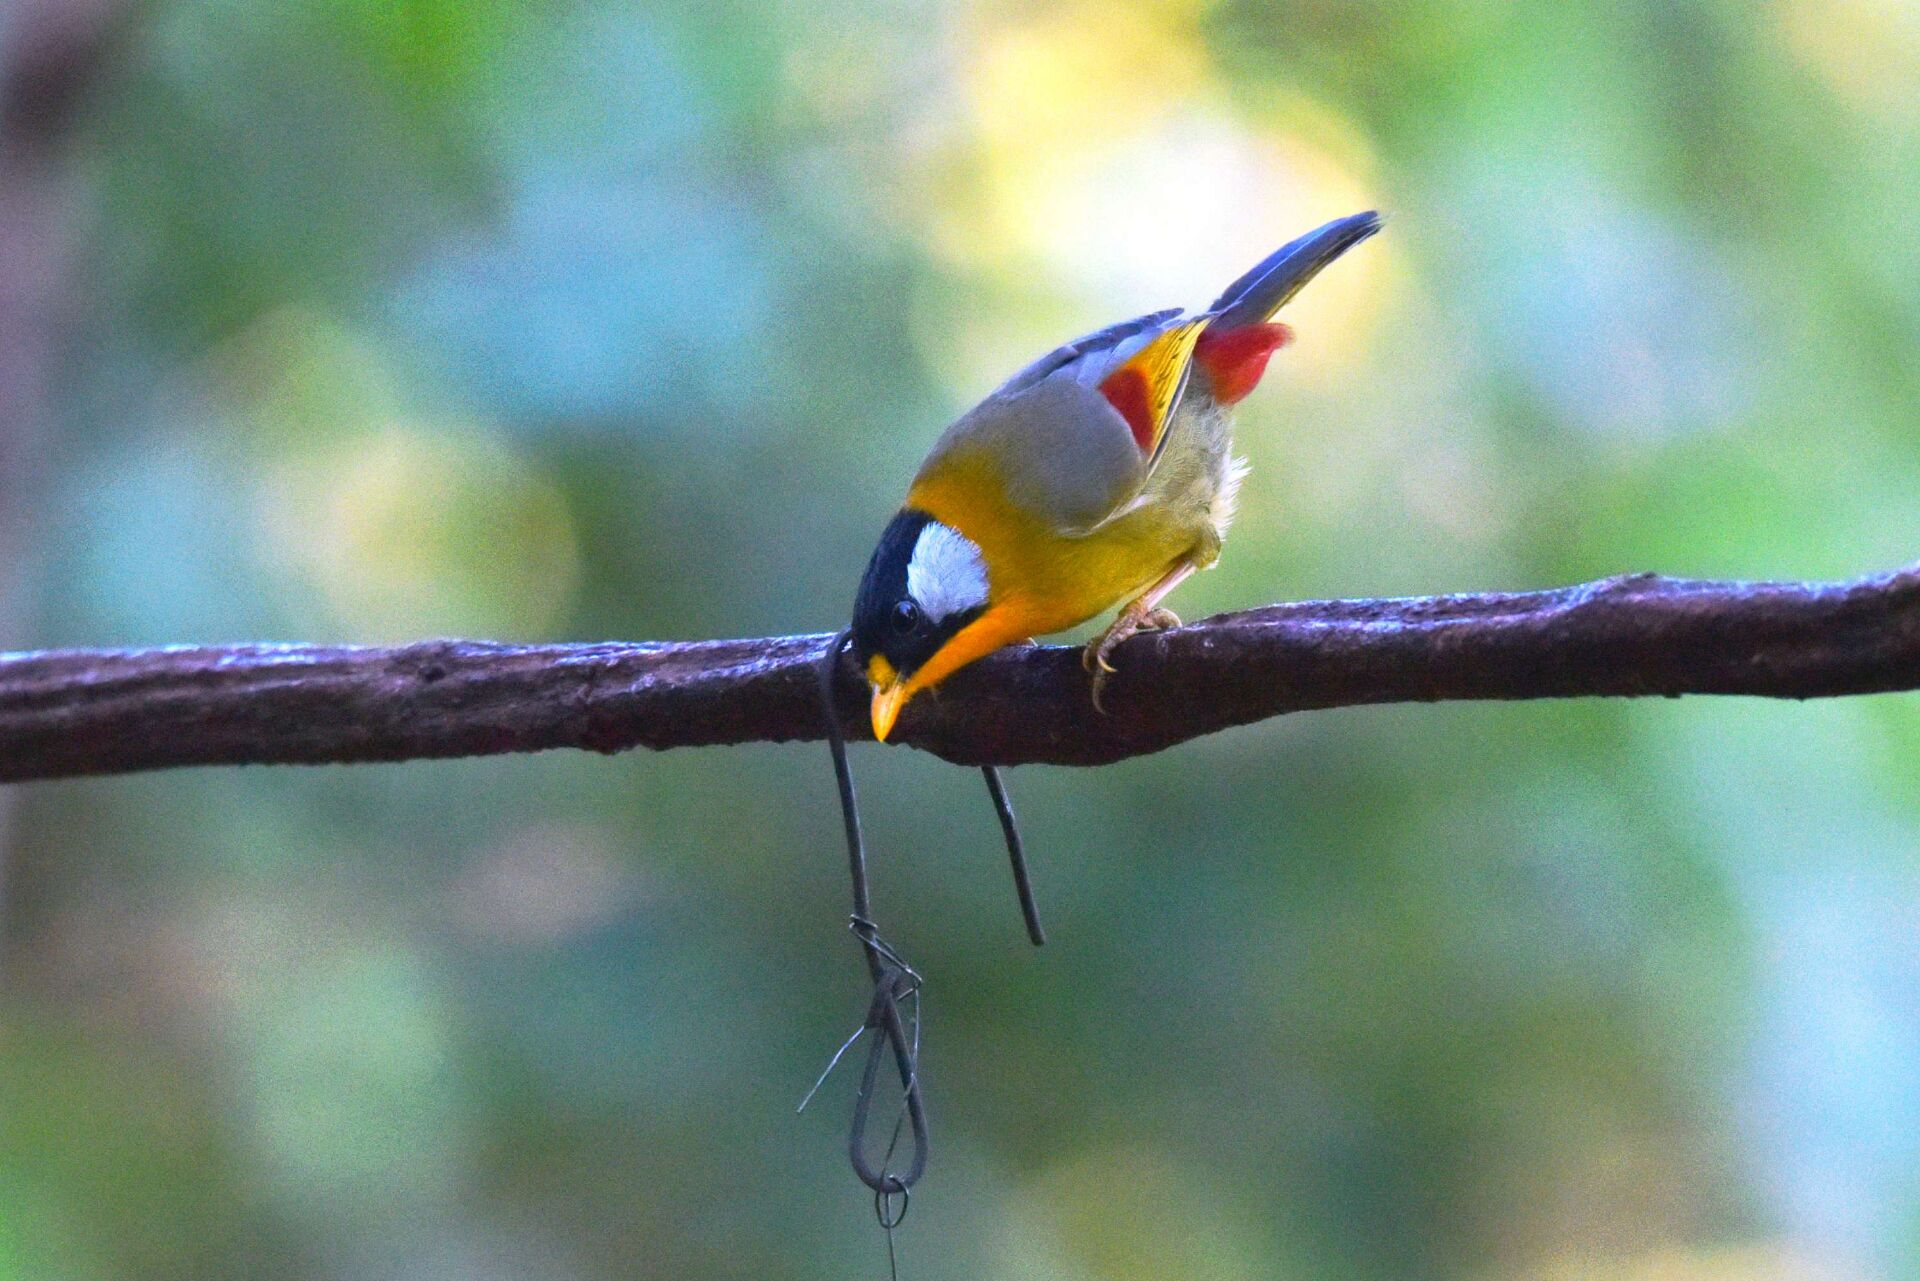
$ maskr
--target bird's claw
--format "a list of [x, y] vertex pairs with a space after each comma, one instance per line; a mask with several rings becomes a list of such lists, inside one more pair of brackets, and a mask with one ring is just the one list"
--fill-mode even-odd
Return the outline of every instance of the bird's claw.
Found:
[[1083, 667], [1092, 675], [1091, 691], [1093, 706], [1103, 715], [1108, 714], [1102, 696], [1107, 682], [1118, 670], [1106, 660], [1113, 649], [1139, 631], [1166, 629], [1181, 626], [1181, 620], [1172, 610], [1160, 607], [1144, 611], [1128, 610], [1122, 612], [1102, 635], [1089, 642], [1082, 652]]
[[1083, 666], [1091, 675], [1091, 695], [1095, 710], [1103, 715], [1107, 714], [1102, 697], [1105, 684], [1118, 670], [1106, 660], [1108, 653], [1134, 630], [1130, 627], [1122, 628], [1122, 620], [1116, 620], [1114, 626], [1101, 636], [1088, 643], [1083, 652]]

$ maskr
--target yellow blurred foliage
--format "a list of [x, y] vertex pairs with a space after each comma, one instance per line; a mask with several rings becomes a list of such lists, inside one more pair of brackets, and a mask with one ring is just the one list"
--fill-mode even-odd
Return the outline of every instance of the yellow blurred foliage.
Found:
[[285, 567], [313, 586], [336, 626], [355, 637], [399, 639], [446, 634], [528, 637], [546, 634], [565, 617], [578, 582], [580, 556], [565, 498], [555, 485], [500, 439], [477, 428], [460, 429], [397, 421], [376, 426], [313, 454], [285, 460], [262, 475], [258, 511], [270, 548]]
[[1165, 1153], [1137, 1145], [1085, 1150], [1047, 1169], [1026, 1185], [1005, 1209], [1004, 1276], [1062, 1281], [1227, 1281], [1254, 1275], [1265, 1253], [1251, 1231], [1251, 1218], [1235, 1215], [1231, 1198], [1209, 1185], [1202, 1171], [1184, 1166]]

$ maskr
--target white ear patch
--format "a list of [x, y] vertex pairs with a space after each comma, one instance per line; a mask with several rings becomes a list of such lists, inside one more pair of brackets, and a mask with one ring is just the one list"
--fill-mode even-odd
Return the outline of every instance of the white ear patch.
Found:
[[988, 597], [987, 567], [977, 545], [950, 527], [936, 521], [925, 525], [916, 543], [907, 568], [907, 591], [927, 617], [936, 623], [961, 612], [986, 605]]

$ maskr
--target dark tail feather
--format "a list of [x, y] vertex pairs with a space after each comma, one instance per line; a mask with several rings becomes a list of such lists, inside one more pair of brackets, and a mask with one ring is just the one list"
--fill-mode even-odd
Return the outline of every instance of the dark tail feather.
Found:
[[1282, 246], [1229, 286], [1209, 309], [1217, 315], [1213, 328], [1223, 330], [1267, 321], [1327, 264], [1380, 229], [1381, 219], [1377, 212], [1369, 211], [1333, 221]]

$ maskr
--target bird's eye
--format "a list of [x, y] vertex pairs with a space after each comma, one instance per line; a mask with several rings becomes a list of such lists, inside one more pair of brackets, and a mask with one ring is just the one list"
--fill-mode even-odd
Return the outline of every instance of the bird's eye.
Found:
[[896, 604], [892, 614], [892, 625], [897, 632], [906, 633], [911, 632], [917, 625], [920, 619], [920, 612], [916, 604], [910, 599], [903, 599]]

